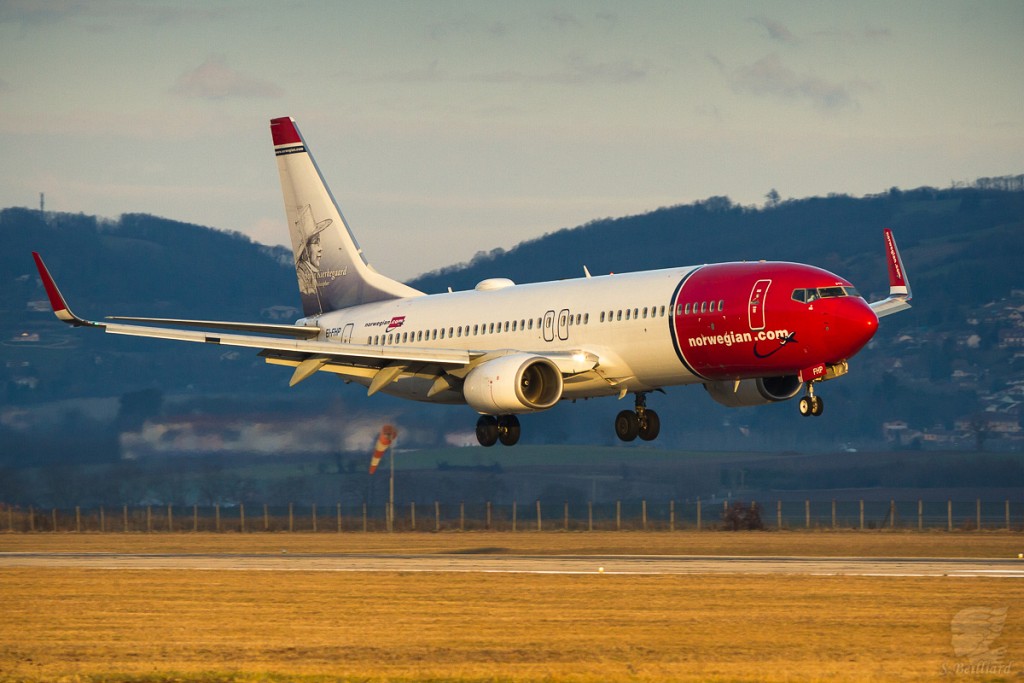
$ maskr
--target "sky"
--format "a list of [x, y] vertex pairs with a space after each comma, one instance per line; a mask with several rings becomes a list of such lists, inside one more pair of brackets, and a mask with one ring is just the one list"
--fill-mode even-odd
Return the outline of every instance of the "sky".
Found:
[[[743, 205], [763, 205], [770, 189], [789, 199], [836, 193], [859, 195], [1024, 172], [1024, 2], [1017, 0], [866, 2], [621, 1], [325, 2], [123, 2], [111, 0], [0, 0], [0, 206], [38, 206], [41, 191], [50, 210], [111, 217], [136, 211], [243, 233], [265, 244], [287, 244], [287, 230], [268, 124], [276, 116], [294, 117], [366, 255], [377, 270], [401, 280], [563, 228], [724, 195]], [[567, 274], [579, 267], [567, 254]]]

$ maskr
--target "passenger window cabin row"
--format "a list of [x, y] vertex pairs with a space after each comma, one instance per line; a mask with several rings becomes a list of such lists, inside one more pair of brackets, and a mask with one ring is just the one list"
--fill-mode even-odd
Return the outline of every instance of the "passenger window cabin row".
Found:
[[[503, 333], [524, 331], [541, 330], [544, 323], [544, 318], [526, 319], [440, 328], [407, 332], [372, 335], [367, 338], [367, 345], [390, 345], [412, 343]], [[589, 323], [589, 314], [576, 314], [567, 317], [565, 324], [569, 326]], [[549, 318], [548, 327], [554, 324]]]

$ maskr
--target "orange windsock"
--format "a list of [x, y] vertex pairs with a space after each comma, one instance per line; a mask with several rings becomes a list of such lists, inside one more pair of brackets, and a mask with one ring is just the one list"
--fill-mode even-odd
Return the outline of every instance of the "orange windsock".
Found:
[[374, 474], [387, 449], [390, 447], [397, 435], [397, 431], [392, 425], [384, 425], [377, 440], [370, 464], [369, 471], [370, 475]]

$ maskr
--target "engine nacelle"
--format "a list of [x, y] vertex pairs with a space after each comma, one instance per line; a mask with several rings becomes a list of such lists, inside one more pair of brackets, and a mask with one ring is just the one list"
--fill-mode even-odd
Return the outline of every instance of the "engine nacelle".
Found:
[[563, 387], [562, 375], [555, 363], [543, 357], [526, 354], [514, 354], [487, 361], [470, 371], [463, 384], [463, 392], [467, 403], [479, 413], [495, 415], [532, 412], [550, 408], [561, 398]]
[[712, 398], [717, 402], [728, 407], [743, 407], [761, 405], [791, 399], [799, 393], [803, 385], [797, 375], [741, 380], [738, 387], [734, 381], [720, 381], [705, 383], [704, 387]]

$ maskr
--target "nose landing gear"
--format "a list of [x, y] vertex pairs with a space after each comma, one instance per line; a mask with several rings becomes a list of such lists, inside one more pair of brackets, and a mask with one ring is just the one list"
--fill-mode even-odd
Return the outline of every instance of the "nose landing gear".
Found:
[[823, 398], [814, 395], [814, 382], [807, 382], [807, 396], [801, 398], [798, 405], [801, 416], [820, 416], [823, 412]]
[[616, 434], [620, 440], [627, 442], [635, 440], [637, 436], [646, 441], [650, 441], [656, 439], [660, 431], [660, 418], [656, 412], [646, 408], [646, 392], [637, 392], [634, 411], [623, 410], [616, 416], [615, 423]]

